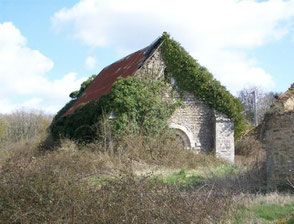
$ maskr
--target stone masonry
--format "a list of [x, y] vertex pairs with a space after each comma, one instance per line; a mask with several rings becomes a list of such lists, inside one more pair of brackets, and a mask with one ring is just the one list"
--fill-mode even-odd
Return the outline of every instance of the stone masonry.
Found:
[[294, 112], [286, 112], [288, 113], [278, 114], [272, 115], [268, 120], [266, 124], [265, 139], [265, 143], [267, 158], [267, 180], [268, 186], [275, 188], [280, 185], [287, 185], [287, 178], [293, 176], [294, 172]]
[[220, 158], [223, 158], [229, 161], [234, 162], [235, 153], [234, 150], [234, 123], [229, 119], [222, 114], [217, 112], [215, 112], [215, 123], [214, 121], [215, 128], [214, 126], [215, 134], [215, 143], [214, 147], [216, 156]]
[[[199, 151], [210, 153], [215, 152], [216, 156], [227, 160], [234, 163], [234, 126], [232, 121], [221, 114], [208, 107], [207, 105], [190, 94], [185, 93], [183, 97], [183, 105], [175, 111], [169, 121], [171, 128], [175, 129], [177, 133], [182, 139], [186, 148], [189, 148], [198, 153]], [[162, 58], [160, 47], [157, 47], [152, 54], [137, 72], [136, 75], [145, 79], [156, 80], [163, 79], [165, 74], [164, 73], [166, 67]], [[171, 81], [171, 85], [176, 85], [172, 79]]]
[[[267, 183], [269, 188], [283, 187], [287, 185], [288, 178], [291, 178], [293, 182], [294, 174], [294, 109], [293, 105], [294, 93], [294, 85], [292, 85], [290, 89], [284, 94], [280, 97], [274, 105], [278, 111], [274, 111], [266, 117], [265, 121], [263, 125], [264, 132], [263, 136], [265, 144], [267, 158], [266, 162], [267, 170]], [[283, 108], [280, 108], [282, 104]]]
[[[169, 121], [169, 127], [175, 130], [176, 134], [179, 138], [179, 143], [183, 143], [185, 148], [192, 150], [197, 153], [199, 152], [214, 153], [219, 157], [223, 158], [232, 162], [234, 161], [234, 126], [232, 121], [221, 114], [217, 113], [206, 104], [185, 91], [181, 96], [182, 106], [176, 109]], [[180, 96], [177, 91], [177, 84], [174, 79], [169, 77], [164, 61], [162, 57], [161, 48], [164, 38], [160, 37], [147, 47], [133, 53], [115, 62], [104, 68], [76, 101], [62, 116], [64, 118], [74, 113], [79, 106], [90, 101], [98, 100], [104, 95], [108, 94], [111, 90], [112, 86], [116, 80], [120, 77], [136, 76], [143, 79], [150, 80], [160, 80], [169, 81], [170, 93], [162, 96], [164, 100], [175, 100], [171, 96], [172, 93], [178, 100]]]
[[185, 132], [186, 134], [191, 136], [189, 147], [194, 149], [197, 152], [203, 151], [207, 152], [211, 152], [213, 148], [214, 136], [213, 130], [214, 120], [214, 114], [213, 110], [208, 107], [207, 105], [200, 101], [195, 99], [194, 97], [186, 93], [183, 98], [184, 104], [179, 108], [178, 108], [170, 119], [170, 124], [173, 124], [173, 128], [178, 127], [177, 129], [182, 129], [181, 131]]

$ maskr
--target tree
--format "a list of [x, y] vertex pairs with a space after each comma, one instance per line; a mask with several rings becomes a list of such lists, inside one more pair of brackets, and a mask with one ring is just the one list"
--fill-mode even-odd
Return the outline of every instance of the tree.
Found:
[[272, 92], [266, 92], [259, 87], [255, 86], [250, 86], [252, 87], [242, 89], [238, 94], [238, 98], [239, 100], [243, 105], [245, 109], [244, 111], [244, 115], [248, 123], [252, 124], [253, 122], [254, 124], [254, 97], [253, 93], [255, 92], [256, 96], [257, 111], [257, 115], [259, 123], [264, 119], [264, 117], [265, 113], [269, 110], [277, 94]]
[[50, 115], [45, 114], [44, 112], [35, 110], [30, 110], [20, 109], [6, 115], [4, 115], [4, 119], [6, 122], [6, 130], [5, 134], [6, 140], [10, 142], [14, 142], [18, 141], [22, 139], [28, 139], [32, 138], [36, 136], [45, 135], [47, 129], [52, 120], [52, 116]]

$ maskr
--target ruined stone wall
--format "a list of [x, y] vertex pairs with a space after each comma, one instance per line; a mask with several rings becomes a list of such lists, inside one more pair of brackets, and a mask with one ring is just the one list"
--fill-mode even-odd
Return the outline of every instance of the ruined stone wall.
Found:
[[[215, 115], [214, 110], [210, 108], [203, 102], [197, 99], [192, 95], [188, 93], [184, 93], [183, 99], [183, 105], [175, 111], [169, 121], [170, 127], [180, 131], [180, 136], [186, 135], [188, 137], [182, 139], [186, 144], [188, 140], [190, 145], [189, 147], [196, 152], [204, 151], [205, 152], [212, 152], [217, 145], [216, 156], [226, 159], [233, 162], [234, 158], [234, 139], [233, 122], [226, 118], [220, 114]], [[159, 80], [164, 78], [164, 72], [166, 67], [161, 55], [160, 47], [158, 47], [138, 71], [136, 75], [145, 79], [154, 80]], [[176, 85], [172, 79], [171, 81], [171, 85]], [[166, 96], [166, 98], [170, 98], [170, 96]]]
[[215, 135], [215, 146], [214, 144], [215, 153], [218, 158], [222, 158], [233, 163], [234, 161], [235, 156], [234, 143], [234, 123], [228, 118], [220, 113], [216, 112], [215, 113], [215, 124], [214, 122], [215, 128], [214, 127]]
[[287, 178], [294, 175], [294, 111], [270, 115], [266, 121], [265, 125], [265, 129], [264, 136], [267, 158], [267, 182], [269, 187], [272, 188], [283, 185], [287, 185]]
[[142, 77], [142, 78], [150, 80], [158, 80], [164, 78], [164, 71], [166, 67], [164, 62], [162, 58], [162, 53], [161, 55], [160, 47], [158, 47], [153, 53], [146, 61], [140, 69], [136, 72], [136, 76]]
[[196, 152], [203, 151], [207, 152], [211, 152], [214, 146], [214, 133], [213, 129], [214, 125], [214, 111], [201, 101], [197, 100], [190, 94], [186, 93], [183, 98], [183, 105], [177, 109], [169, 121], [172, 124], [176, 124], [180, 126], [184, 126], [188, 133], [192, 134], [191, 146]]

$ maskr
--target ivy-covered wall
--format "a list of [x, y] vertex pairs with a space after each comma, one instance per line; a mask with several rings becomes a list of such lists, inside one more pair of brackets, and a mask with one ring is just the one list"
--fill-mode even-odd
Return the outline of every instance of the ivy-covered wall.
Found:
[[79, 106], [74, 114], [63, 117], [62, 116], [73, 104], [75, 100], [70, 101], [65, 107], [58, 112], [51, 125], [50, 129], [52, 134], [55, 139], [62, 137], [67, 137], [81, 141], [90, 141], [100, 135], [102, 129], [99, 125], [101, 121], [112, 113], [116, 117], [111, 122], [112, 131], [116, 136], [121, 136], [127, 133], [134, 133], [140, 131], [150, 136], [156, 136], [161, 134], [167, 126], [167, 121], [177, 106], [178, 102], [164, 100], [162, 96], [167, 94], [170, 89], [164, 82], [158, 81], [150, 81], [136, 77], [130, 77], [126, 78], [119, 78], [114, 84], [109, 95], [103, 96], [97, 101], [92, 101]]
[[[167, 100], [166, 95], [172, 96], [169, 83], [165, 83], [172, 77], [176, 82], [176, 89], [181, 93], [188, 92], [193, 95], [196, 99], [205, 103], [211, 108], [224, 114], [234, 121], [235, 136], [235, 140], [239, 139], [244, 128], [244, 118], [241, 113], [243, 109], [241, 103], [233, 96], [216, 80], [208, 70], [197, 63], [176, 41], [172, 40], [168, 34], [164, 33], [161, 39], [161, 43], [156, 51], [160, 50], [160, 54], [153, 54], [138, 71], [137, 77], [119, 78], [114, 84], [110, 93], [106, 96], [101, 97], [98, 101], [93, 101], [79, 106], [74, 114], [63, 117], [62, 116], [74, 103], [78, 97], [82, 95], [86, 88], [95, 77], [92, 76], [85, 82], [81, 86], [80, 90], [73, 92], [70, 96], [74, 99], [58, 112], [52, 123], [51, 128], [52, 135], [57, 139], [62, 136], [84, 141], [92, 140], [101, 130], [99, 123], [105, 116], [109, 116], [111, 112], [115, 114], [115, 119], [111, 120], [111, 125], [114, 132], [120, 135], [124, 133], [127, 126], [129, 131], [135, 132], [139, 129], [149, 135], [155, 136], [159, 134], [167, 127], [167, 123], [175, 110], [181, 104], [173, 100]], [[154, 66], [157, 70], [154, 72]], [[160, 61], [156, 56], [160, 57]], [[161, 80], [157, 80], [159, 76]]]
[[212, 74], [204, 67], [198, 64], [196, 60], [188, 54], [182, 46], [177, 42], [171, 39], [167, 32], [162, 35], [163, 41], [161, 48], [163, 59], [167, 67], [167, 71], [170, 77], [173, 77], [180, 92], [186, 91], [192, 94], [198, 99], [203, 101], [210, 107], [226, 115], [234, 121], [235, 140], [239, 140], [242, 135], [245, 127], [244, 116], [242, 115], [243, 107], [237, 98], [234, 97], [225, 87], [220, 84], [220, 82], [214, 79]]

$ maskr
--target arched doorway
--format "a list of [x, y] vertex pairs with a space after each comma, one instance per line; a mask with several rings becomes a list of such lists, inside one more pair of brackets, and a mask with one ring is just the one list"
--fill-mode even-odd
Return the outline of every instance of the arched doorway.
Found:
[[184, 148], [191, 149], [195, 147], [195, 141], [191, 132], [186, 128], [184, 126], [172, 123], [168, 126], [173, 129], [174, 129], [177, 139], [176, 139], [179, 144], [183, 145]]

